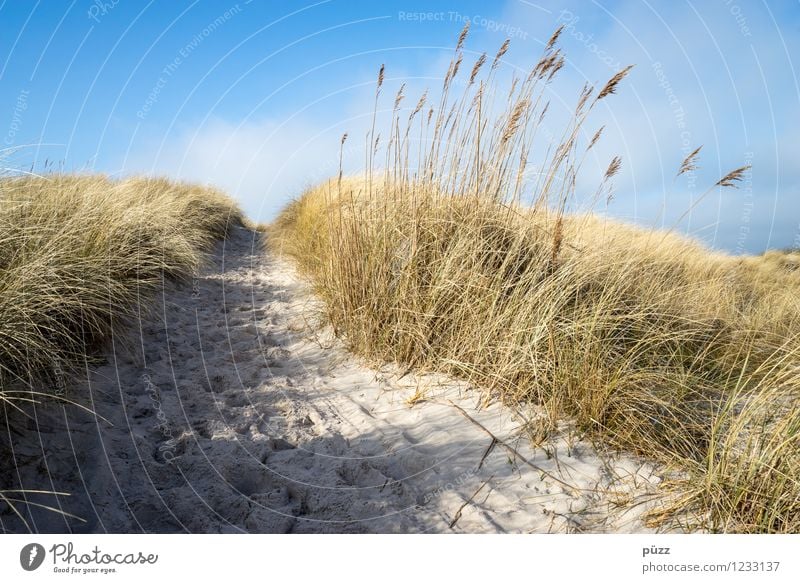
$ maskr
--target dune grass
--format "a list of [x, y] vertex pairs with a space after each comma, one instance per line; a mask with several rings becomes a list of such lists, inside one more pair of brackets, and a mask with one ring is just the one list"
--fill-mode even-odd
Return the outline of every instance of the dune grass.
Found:
[[114, 181], [105, 177], [53, 174], [40, 177], [12, 177], [0, 179], [0, 400], [10, 405], [35, 395], [64, 397], [66, 380], [77, 367], [84, 366], [109, 339], [116, 326], [138, 317], [152, 295], [163, 286], [165, 278], [186, 279], [195, 271], [213, 242], [224, 237], [229, 227], [243, 220], [240, 211], [230, 199], [213, 190], [156, 179], [133, 179]]
[[[395, 98], [384, 167], [374, 168], [380, 139], [373, 130], [367, 137], [367, 172], [357, 177], [338, 176], [308, 191], [284, 210], [270, 229], [274, 246], [294, 259], [324, 301], [326, 318], [354, 351], [369, 358], [456, 375], [508, 404], [534, 404], [545, 414], [531, 431], [544, 436], [566, 418], [591, 438], [661, 461], [674, 471], [664, 502], [648, 519], [719, 532], [800, 532], [800, 339], [800, 275], [791, 256], [737, 258], [714, 252], [673, 232], [633, 227], [589, 213], [569, 213], [582, 162], [602, 133], [582, 129], [593, 107], [613, 94], [630, 69], [623, 69], [598, 91], [586, 85], [578, 97], [575, 112], [560, 140], [537, 143], [536, 134], [547, 112], [546, 88], [564, 63], [555, 33], [529, 76], [516, 80], [498, 114], [485, 104], [498, 62], [509, 47], [504, 44], [491, 64], [483, 56], [472, 66], [463, 96], [450, 97], [462, 60], [465, 28], [444, 81], [441, 104], [429, 107], [424, 96], [414, 107], [401, 111], [402, 91]], [[592, 200], [610, 202], [611, 182], [622, 161], [614, 157]], [[733, 187], [747, 169], [742, 167], [721, 178], [713, 188]], [[682, 162], [678, 175], [694, 170], [699, 148]], [[528, 159], [539, 155], [534, 181], [527, 170]], [[385, 72], [381, 67], [376, 95], [377, 104]]]

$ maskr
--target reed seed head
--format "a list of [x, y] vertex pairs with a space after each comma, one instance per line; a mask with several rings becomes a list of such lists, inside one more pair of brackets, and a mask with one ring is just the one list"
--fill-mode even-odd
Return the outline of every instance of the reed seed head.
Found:
[[417, 104], [412, 112], [410, 117], [414, 117], [418, 113], [420, 112], [426, 101], [428, 92], [426, 89], [420, 98]]
[[385, 69], [385, 64], [382, 64], [379, 70], [377, 84], [377, 91], [378, 89], [379, 91], [382, 86], [384, 81]]
[[505, 55], [509, 48], [510, 44], [510, 39], [506, 39], [496, 54], [492, 64], [491, 69], [494, 70], [498, 65], [503, 56]]
[[521, 121], [525, 112], [528, 108], [530, 103], [527, 99], [525, 99], [518, 102], [515, 106], [510, 117], [509, 118], [500, 142], [505, 143], [515, 135], [520, 126]]
[[469, 82], [471, 86], [474, 82], [476, 77], [479, 71], [484, 64], [487, 57], [486, 53], [483, 53], [478, 59], [475, 63], [471, 72]]
[[619, 84], [628, 74], [634, 65], [629, 65], [614, 75], [606, 84], [598, 95], [597, 99], [598, 101], [606, 97], [611, 94], [615, 93], [616, 89]]
[[751, 165], [746, 165], [730, 172], [717, 182], [714, 186], [739, 188], [735, 183], [743, 180], [745, 173], [751, 169]]
[[404, 90], [406, 85], [407, 84], [403, 83], [397, 93], [394, 104], [394, 109], [396, 110], [399, 108], [400, 104], [404, 98]]
[[697, 161], [699, 153], [702, 147], [702, 144], [692, 152], [685, 158], [681, 164], [678, 172], [676, 176], [680, 176], [685, 173], [694, 171], [698, 169]]
[[604, 176], [604, 180], [608, 180], [614, 176], [620, 171], [622, 162], [621, 158], [619, 156], [615, 156], [610, 163], [608, 167]]
[[562, 32], [564, 28], [563, 23], [552, 35], [546, 45], [546, 50], [550, 50], [554, 46]]
[[459, 35], [456, 47], [456, 51], [458, 51], [462, 48], [465, 41], [468, 35], [471, 23], [470, 21], [467, 21], [465, 25]]

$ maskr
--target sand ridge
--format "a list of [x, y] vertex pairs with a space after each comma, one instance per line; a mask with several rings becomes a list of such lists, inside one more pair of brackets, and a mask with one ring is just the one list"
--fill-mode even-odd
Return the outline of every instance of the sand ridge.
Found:
[[261, 233], [238, 227], [216, 249], [207, 268], [189, 284], [167, 285], [152, 314], [146, 314], [110, 348], [105, 365], [87, 369], [88, 380], [70, 393], [86, 396], [101, 419], [72, 406], [43, 403], [31, 408], [26, 429], [0, 438], [10, 443], [11, 459], [2, 463], [12, 469], [0, 487], [61, 491], [71, 495], [23, 494], [27, 502], [56, 507], [81, 519], [60, 515], [37, 505], [19, 505], [27, 525], [10, 511], [0, 514], [2, 530], [52, 532], [635, 532], [648, 531], [640, 521], [659, 480], [652, 465], [624, 455], [599, 455], [592, 445], [564, 434], [534, 448], [521, 429], [521, 418], [499, 404], [479, 407], [480, 393], [443, 376], [406, 374], [390, 366], [375, 370], [349, 354], [335, 338], [309, 321], [316, 301], [290, 264], [261, 249]]

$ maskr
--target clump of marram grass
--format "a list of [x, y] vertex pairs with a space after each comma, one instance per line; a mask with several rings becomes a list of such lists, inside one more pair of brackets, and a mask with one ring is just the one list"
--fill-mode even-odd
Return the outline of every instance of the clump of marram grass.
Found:
[[[326, 318], [356, 353], [377, 359], [454, 374], [510, 404], [525, 402], [541, 405], [551, 429], [566, 416], [593, 437], [661, 461], [678, 470], [669, 503], [650, 515], [653, 521], [687, 520], [686, 527], [719, 531], [800, 532], [800, 411], [796, 395], [800, 386], [800, 280], [789, 270], [715, 253], [675, 233], [635, 228], [589, 214], [568, 214], [584, 155], [599, 140], [602, 128], [587, 139], [582, 128], [596, 103], [613, 95], [631, 68], [624, 68], [598, 91], [585, 86], [560, 141], [538, 145], [535, 137], [548, 109], [545, 88], [564, 64], [555, 33], [530, 75], [513, 81], [503, 113], [490, 120], [486, 100], [508, 43], [504, 43], [483, 80], [479, 66], [473, 67], [464, 95], [450, 105], [453, 77], [462, 57], [460, 45], [444, 79], [441, 102], [417, 123], [415, 107], [404, 130], [398, 108], [393, 109], [384, 172], [375, 172], [375, 123], [367, 139], [369, 168], [363, 177], [339, 177], [309, 191], [286, 208], [270, 229], [274, 245], [295, 259], [324, 301]], [[614, 157], [593, 200], [609, 202], [613, 194], [610, 182], [622, 162]], [[679, 175], [696, 167], [699, 148], [683, 161]], [[745, 169], [738, 169], [718, 182], [716, 187], [732, 186]], [[539, 161], [533, 184], [528, 181], [527, 165], [534, 157]], [[419, 124], [417, 140], [410, 139], [412, 122]]]
[[156, 179], [110, 180], [104, 177], [54, 174], [40, 177], [0, 178], [0, 401], [13, 405], [16, 399], [29, 399], [32, 394], [47, 394], [64, 376], [91, 358], [95, 350], [110, 338], [115, 325], [137, 317], [149, 296], [163, 286], [165, 278], [184, 278], [192, 274], [214, 241], [224, 237], [229, 227], [242, 221], [241, 212], [231, 200], [214, 190]]

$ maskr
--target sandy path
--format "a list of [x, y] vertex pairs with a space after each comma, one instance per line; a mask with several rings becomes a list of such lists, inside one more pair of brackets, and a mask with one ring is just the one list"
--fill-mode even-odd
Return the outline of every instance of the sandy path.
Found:
[[[312, 299], [287, 263], [256, 251], [259, 234], [241, 228], [219, 246], [204, 274], [189, 285], [166, 289], [155, 316], [144, 316], [127, 340], [109, 351], [107, 364], [89, 371], [89, 381], [72, 394], [91, 394], [92, 406], [109, 424], [69, 406], [40, 405], [31, 410], [31, 420], [10, 419], [22, 431], [3, 430], [0, 440], [13, 444], [12, 458], [0, 462], [14, 470], [0, 479], [0, 489], [20, 487], [71, 492], [72, 496], [27, 495], [28, 502], [54, 505], [87, 521], [63, 517], [35, 506], [20, 506], [30, 529], [45, 532], [451, 532], [642, 531], [640, 502], [653, 488], [652, 467], [627, 457], [601, 460], [588, 444], [561, 438], [532, 449], [508, 410], [496, 405], [477, 411], [477, 394], [443, 378], [405, 376], [366, 368], [329, 338], [319, 339], [304, 322]], [[7, 511], [0, 513], [0, 526], [7, 531], [27, 530], [21, 519]], [[450, 403], [455, 404], [527, 460], [514, 455]], [[427, 399], [410, 406], [406, 401], [419, 390]]]

